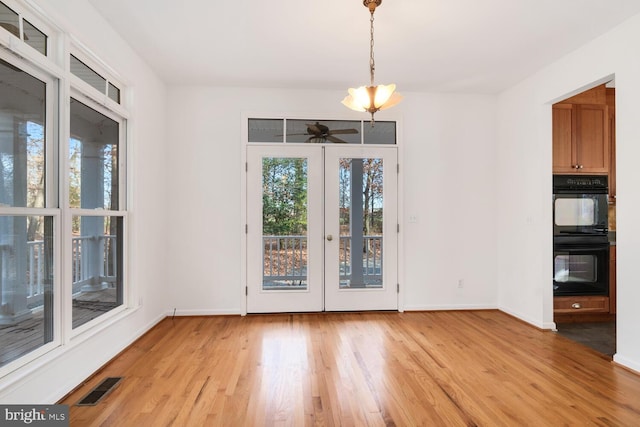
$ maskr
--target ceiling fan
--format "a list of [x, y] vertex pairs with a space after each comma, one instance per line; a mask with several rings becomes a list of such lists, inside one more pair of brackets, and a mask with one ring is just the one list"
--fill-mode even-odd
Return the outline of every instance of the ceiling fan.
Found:
[[287, 134], [289, 136], [309, 135], [309, 137], [304, 143], [322, 143], [328, 141], [335, 143], [346, 143], [348, 142], [333, 135], [348, 134], [357, 134], [359, 130], [353, 129], [339, 129], [331, 130], [327, 125], [323, 125], [316, 121], [315, 124], [306, 124], [307, 128], [307, 133]]

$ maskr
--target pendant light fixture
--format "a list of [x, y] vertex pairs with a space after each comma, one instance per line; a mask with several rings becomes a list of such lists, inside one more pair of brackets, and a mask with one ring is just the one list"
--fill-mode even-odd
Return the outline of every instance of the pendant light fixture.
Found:
[[356, 88], [348, 88], [349, 95], [343, 99], [342, 104], [355, 111], [369, 112], [371, 115], [371, 124], [374, 125], [374, 113], [380, 110], [383, 110], [398, 104], [403, 97], [399, 94], [394, 92], [396, 84], [382, 85], [374, 85], [375, 66], [374, 51], [374, 14], [376, 7], [382, 3], [382, 0], [363, 0], [363, 4], [370, 12], [370, 58], [369, 62], [370, 70], [370, 86], [363, 86]]

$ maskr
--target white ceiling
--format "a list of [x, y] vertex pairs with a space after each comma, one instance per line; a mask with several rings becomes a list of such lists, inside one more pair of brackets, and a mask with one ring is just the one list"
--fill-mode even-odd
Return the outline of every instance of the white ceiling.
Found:
[[[330, 89], [343, 89], [368, 83], [369, 13], [360, 0], [180, 0], [88, 0], [168, 84], [199, 84], [225, 86]], [[639, 12], [639, 0], [385, 0], [375, 13], [376, 84], [396, 83], [399, 91], [495, 93], [507, 88]]]

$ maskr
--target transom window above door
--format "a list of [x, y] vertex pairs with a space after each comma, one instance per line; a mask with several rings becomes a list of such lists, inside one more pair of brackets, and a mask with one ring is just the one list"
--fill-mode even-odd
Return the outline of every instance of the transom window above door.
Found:
[[248, 143], [299, 143], [332, 144], [371, 144], [396, 145], [396, 121], [376, 121], [373, 127], [369, 121], [353, 120], [289, 119], [254, 118], [248, 118]]

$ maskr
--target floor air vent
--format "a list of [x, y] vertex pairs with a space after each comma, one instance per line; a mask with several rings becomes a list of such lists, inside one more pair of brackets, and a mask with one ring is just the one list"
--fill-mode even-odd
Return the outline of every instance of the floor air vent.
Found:
[[124, 377], [109, 377], [106, 378], [75, 405], [80, 406], [91, 406], [95, 405], [113, 390], [119, 383]]

